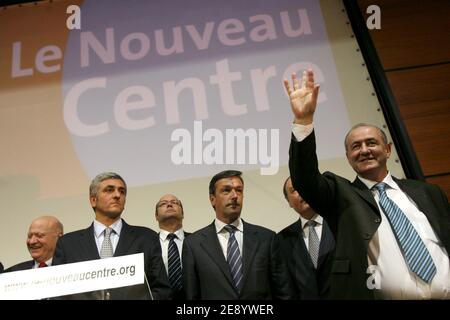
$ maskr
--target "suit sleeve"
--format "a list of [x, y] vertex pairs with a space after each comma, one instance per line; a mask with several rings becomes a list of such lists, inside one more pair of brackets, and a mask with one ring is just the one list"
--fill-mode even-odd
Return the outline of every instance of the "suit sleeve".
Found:
[[334, 192], [334, 181], [323, 175], [319, 172], [318, 165], [318, 161], [316, 153], [316, 144], [314, 131], [301, 142], [296, 141], [295, 137], [292, 136], [289, 154], [289, 168], [293, 186], [309, 204], [314, 210], [322, 215], [326, 215], [327, 212], [333, 212]]
[[183, 284], [183, 288], [185, 295], [186, 300], [196, 300], [200, 299], [199, 284], [199, 280], [197, 276], [197, 273], [195, 259], [190, 245], [189, 238], [185, 238], [184, 243], [183, 241], [182, 258], [183, 269], [182, 274]]
[[270, 267], [271, 287], [273, 299], [279, 299], [286, 300], [294, 298], [294, 292], [291, 283], [287, 263], [286, 265], [285, 260], [281, 255], [281, 249], [278, 237], [273, 233], [271, 241], [270, 252], [270, 261], [271, 265]]

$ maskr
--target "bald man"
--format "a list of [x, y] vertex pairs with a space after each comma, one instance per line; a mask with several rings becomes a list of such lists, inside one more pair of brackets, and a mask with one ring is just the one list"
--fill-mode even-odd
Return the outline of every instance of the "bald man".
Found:
[[7, 272], [31, 269], [42, 267], [51, 266], [54, 253], [57, 241], [63, 234], [63, 225], [58, 219], [52, 216], [42, 216], [33, 220], [29, 228], [26, 243], [31, 256], [34, 259], [17, 264], [5, 270]]
[[[177, 267], [169, 266], [169, 262], [176, 260], [180, 262], [179, 266], [181, 269], [181, 257], [183, 242], [185, 237], [191, 233], [183, 232], [183, 226], [182, 222], [184, 218], [184, 213], [181, 201], [175, 196], [171, 194], [166, 194], [161, 197], [157, 203], [155, 209], [155, 217], [158, 222], [160, 230], [159, 236], [163, 260], [169, 279], [172, 289], [172, 293], [173, 299], [178, 300], [184, 299], [184, 295], [181, 282], [181, 272], [176, 273]], [[173, 241], [178, 252], [178, 257], [175, 252], [169, 250]], [[178, 266], [178, 262], [172, 262], [177, 266]]]

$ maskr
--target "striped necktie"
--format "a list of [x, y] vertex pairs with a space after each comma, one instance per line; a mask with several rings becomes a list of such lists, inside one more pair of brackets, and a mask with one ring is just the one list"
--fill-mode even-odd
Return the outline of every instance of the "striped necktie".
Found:
[[385, 190], [386, 188], [386, 183], [380, 183], [375, 186], [379, 193], [379, 202], [389, 221], [393, 231], [396, 237], [406, 262], [410, 269], [412, 271], [420, 278], [427, 283], [430, 283], [437, 272], [436, 267], [425, 245], [417, 232], [402, 210], [388, 197]]
[[181, 290], [182, 286], [182, 269], [180, 257], [177, 245], [175, 242], [175, 239], [178, 238], [175, 234], [171, 233], [166, 238], [170, 239], [168, 247], [168, 271], [169, 281], [173, 291], [177, 291]]
[[236, 241], [235, 233], [238, 229], [232, 225], [226, 225], [224, 228], [229, 232], [229, 236], [227, 250], [227, 260], [236, 289], [240, 292], [242, 288], [242, 280], [243, 276], [242, 267], [242, 260], [237, 240]]

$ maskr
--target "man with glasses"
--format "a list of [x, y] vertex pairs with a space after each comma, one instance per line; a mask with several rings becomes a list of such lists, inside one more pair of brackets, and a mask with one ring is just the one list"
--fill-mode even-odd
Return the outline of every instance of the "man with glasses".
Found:
[[189, 233], [184, 232], [182, 223], [184, 216], [183, 207], [181, 201], [175, 196], [171, 194], [166, 194], [161, 197], [157, 203], [155, 209], [155, 217], [158, 222], [160, 230], [159, 237], [162, 253], [162, 257], [169, 279], [172, 289], [173, 295], [173, 299], [183, 299], [184, 297], [182, 286], [182, 268], [181, 259], [182, 247], [184, 239]]

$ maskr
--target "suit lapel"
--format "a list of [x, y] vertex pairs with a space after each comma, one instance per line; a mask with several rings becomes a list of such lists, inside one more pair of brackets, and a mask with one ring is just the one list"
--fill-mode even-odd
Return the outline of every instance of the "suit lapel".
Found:
[[393, 178], [403, 192], [404, 192], [415, 202], [419, 209], [427, 218], [431, 226], [437, 235], [441, 235], [441, 226], [439, 223], [439, 214], [435, 210], [435, 204], [431, 203], [422, 189], [418, 189], [417, 186], [412, 186], [404, 180], [399, 180], [393, 177]]
[[234, 289], [234, 284], [229, 267], [227, 263], [220, 245], [216, 232], [214, 221], [202, 234], [205, 239], [201, 244], [202, 247], [210, 257], [213, 262], [217, 265], [222, 272], [229, 283]]
[[353, 181], [352, 185], [355, 187], [354, 189], [358, 195], [370, 205], [374, 210], [379, 217], [381, 215], [380, 214], [378, 206], [371, 192], [363, 182], [362, 182], [357, 178]]
[[84, 230], [83, 231], [80, 235], [79, 244], [80, 244], [80, 248], [85, 252], [85, 256], [88, 257], [88, 260], [92, 260], [100, 258], [98, 250], [95, 239], [94, 228], [93, 222], [90, 227]]
[[242, 220], [244, 228], [243, 241], [243, 252], [241, 253], [243, 264], [244, 271], [243, 274], [243, 279], [244, 283], [243, 286], [245, 285], [245, 281], [248, 273], [250, 271], [250, 267], [254, 258], [258, 247], [260, 242], [258, 238], [258, 232], [253, 226], [246, 223]]
[[122, 228], [120, 234], [119, 240], [115, 251], [114, 253], [114, 257], [125, 255], [126, 255], [133, 242], [135, 239], [135, 230], [122, 219]]
[[[307, 247], [305, 242], [303, 238], [304, 231], [302, 226], [300, 218], [293, 226], [292, 232], [292, 236], [290, 237], [291, 247], [293, 250], [292, 254], [293, 254], [296, 265], [302, 264], [307, 266], [310, 269], [314, 269], [313, 263]], [[303, 270], [303, 268], [299, 268], [299, 270]]]
[[317, 269], [320, 269], [319, 268], [325, 257], [334, 247], [335, 246], [335, 242], [331, 231], [326, 221], [324, 220], [323, 219], [322, 233], [320, 243], [318, 265]]

